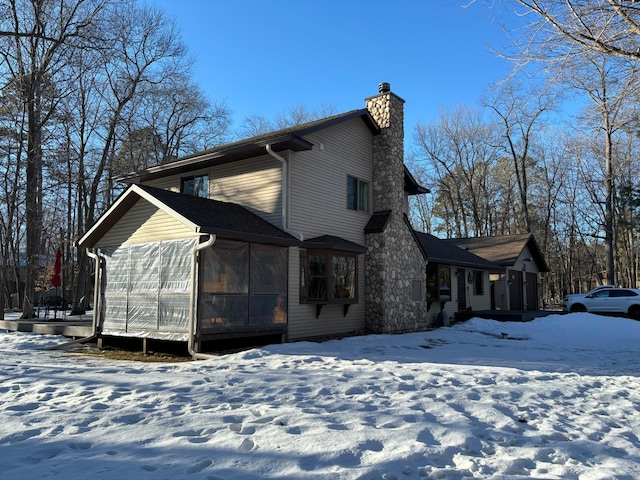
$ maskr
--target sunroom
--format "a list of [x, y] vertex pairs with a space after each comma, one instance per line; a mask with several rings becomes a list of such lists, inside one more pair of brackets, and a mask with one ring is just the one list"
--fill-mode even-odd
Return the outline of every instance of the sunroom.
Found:
[[96, 261], [94, 334], [103, 337], [109, 336], [178, 341], [187, 341], [189, 349], [195, 352], [203, 341], [232, 336], [287, 333], [288, 247], [299, 244], [298, 240], [239, 205], [180, 194], [147, 186], [131, 185], [79, 242]]

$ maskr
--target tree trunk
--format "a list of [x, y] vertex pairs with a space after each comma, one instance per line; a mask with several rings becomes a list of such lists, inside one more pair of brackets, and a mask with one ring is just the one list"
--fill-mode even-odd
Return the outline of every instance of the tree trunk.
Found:
[[615, 248], [614, 229], [613, 225], [614, 221], [614, 178], [612, 164], [612, 137], [610, 131], [607, 132], [605, 151], [606, 161], [605, 170], [605, 239], [606, 263], [606, 274], [607, 283], [611, 285], [616, 285], [616, 276], [614, 258]]
[[40, 263], [42, 220], [42, 151], [41, 144], [42, 132], [40, 104], [38, 95], [34, 92], [37, 81], [32, 73], [29, 77], [28, 107], [29, 111], [28, 118], [28, 146], [26, 166], [26, 190], [25, 194], [26, 210], [26, 270], [25, 281], [23, 319], [33, 318], [34, 314], [33, 306], [35, 301], [36, 281]]

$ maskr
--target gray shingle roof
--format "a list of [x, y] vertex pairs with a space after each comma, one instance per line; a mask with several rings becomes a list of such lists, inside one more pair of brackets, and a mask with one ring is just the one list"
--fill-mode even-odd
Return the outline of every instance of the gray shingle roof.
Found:
[[380, 233], [384, 231], [391, 216], [391, 210], [378, 212], [373, 213], [365, 227], [365, 233]]
[[176, 193], [171, 191], [142, 185], [131, 185], [119, 198], [108, 212], [102, 216], [96, 225], [80, 239], [79, 244], [84, 247], [92, 247], [117, 222], [142, 195], [146, 194], [147, 198], [164, 210], [172, 213], [184, 223], [193, 228], [195, 233], [214, 234], [222, 238], [278, 245], [299, 245], [300, 241], [262, 218], [246, 209], [240, 205]]
[[311, 122], [287, 128], [261, 135], [222, 145], [156, 166], [121, 177], [118, 180], [138, 183], [168, 175], [184, 173], [216, 165], [259, 156], [266, 154], [265, 146], [269, 144], [276, 153], [288, 150], [295, 151], [311, 150], [313, 144], [307, 140], [303, 136], [355, 118], [361, 118], [369, 128], [373, 134], [377, 134], [379, 130], [372, 117], [366, 109], [358, 109]]
[[300, 243], [297, 239], [252, 212], [237, 204], [180, 194], [167, 190], [141, 185], [140, 187], [162, 202], [166, 206], [200, 226], [200, 231], [204, 233], [214, 233], [221, 237], [245, 240], [250, 238], [267, 240], [287, 244], [295, 244]]
[[330, 235], [321, 236], [306, 240], [302, 244], [302, 248], [315, 249], [324, 249], [337, 250], [356, 253], [360, 254], [366, 251], [365, 247], [353, 242], [346, 240], [342, 238]]
[[416, 232], [416, 235], [430, 263], [434, 263], [467, 267], [487, 270], [492, 271], [502, 271], [505, 269], [498, 264], [476, 255], [445, 240], [426, 233]]
[[523, 234], [451, 239], [444, 240], [460, 248], [465, 248], [469, 251], [488, 260], [506, 267], [514, 265], [523, 251], [525, 247], [529, 247], [532, 256], [541, 272], [545, 272], [550, 271], [548, 267], [533, 235], [529, 233]]

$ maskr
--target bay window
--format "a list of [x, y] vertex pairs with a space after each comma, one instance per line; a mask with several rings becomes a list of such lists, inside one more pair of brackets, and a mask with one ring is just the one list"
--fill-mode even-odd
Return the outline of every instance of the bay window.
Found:
[[301, 303], [327, 304], [332, 303], [344, 304], [357, 303], [358, 299], [357, 284], [357, 255], [349, 253], [330, 251], [319, 251], [310, 250], [301, 252]]

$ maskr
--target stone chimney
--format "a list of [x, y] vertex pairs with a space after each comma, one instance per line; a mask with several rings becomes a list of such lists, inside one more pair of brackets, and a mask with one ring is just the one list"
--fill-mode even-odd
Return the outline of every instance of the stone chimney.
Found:
[[404, 100], [393, 93], [388, 83], [380, 83], [378, 95], [365, 99], [366, 107], [381, 131], [373, 137], [372, 216], [365, 230], [366, 255], [365, 260], [365, 310], [367, 330], [372, 333], [402, 333], [424, 330], [427, 326], [427, 306], [420, 294], [426, 283], [426, 259], [416, 240], [407, 216], [407, 206], [404, 186]]
[[379, 84], [378, 95], [365, 99], [366, 107], [380, 128], [380, 134], [375, 137], [373, 152], [373, 211], [386, 211], [390, 210], [399, 213], [403, 212], [405, 207], [404, 178], [404, 100], [391, 92], [389, 83], [384, 82]]

